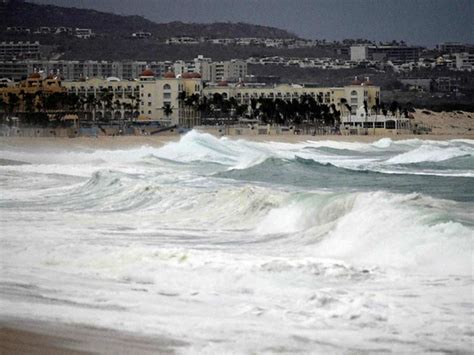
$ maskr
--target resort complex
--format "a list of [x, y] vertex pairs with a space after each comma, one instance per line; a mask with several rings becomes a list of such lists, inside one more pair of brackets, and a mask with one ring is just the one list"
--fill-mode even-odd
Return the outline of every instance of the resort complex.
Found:
[[[323, 133], [362, 134], [376, 134], [388, 131], [407, 132], [411, 129], [408, 111], [396, 106], [385, 107], [381, 99], [380, 87], [373, 84], [369, 78], [357, 78], [343, 87], [321, 87], [305, 84], [283, 84], [273, 85], [235, 80], [228, 72], [217, 81], [204, 80], [200, 73], [187, 71], [177, 74], [172, 70], [157, 76], [151, 69], [145, 68], [135, 80], [124, 80], [116, 77], [67, 80], [59, 73], [43, 74], [35, 72], [23, 81], [15, 82], [6, 80], [1, 83], [0, 92], [4, 122], [2, 134], [26, 134], [27, 130], [21, 129], [36, 124], [46, 127], [53, 121], [61, 127], [74, 129], [74, 135], [81, 134], [80, 127], [108, 127], [100, 130], [102, 134], [161, 132], [176, 128], [192, 128], [196, 126], [234, 126], [238, 128], [261, 125], [274, 127], [274, 132], [298, 132], [302, 130]], [[263, 134], [269, 134], [271, 129], [254, 130]], [[288, 126], [292, 129], [280, 130], [276, 126]], [[139, 129], [128, 130], [132, 126]]]

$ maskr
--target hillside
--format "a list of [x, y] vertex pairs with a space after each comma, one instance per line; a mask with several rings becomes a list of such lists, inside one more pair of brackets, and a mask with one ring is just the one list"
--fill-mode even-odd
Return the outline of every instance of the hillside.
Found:
[[256, 37], [279, 38], [296, 38], [296, 36], [284, 30], [271, 27], [241, 23], [222, 23], [202, 24], [177, 22], [163, 23], [156, 23], [139, 16], [123, 16], [86, 9], [68, 8], [50, 5], [43, 5], [14, 1], [7, 4], [0, 3], [0, 15], [2, 19], [0, 29], [4, 29], [9, 26], [19, 26], [33, 28], [45, 26], [54, 27], [63, 26], [67, 27], [90, 28], [99, 34], [129, 35], [133, 32], [143, 30], [151, 33], [156, 37], [163, 38], [176, 36], [213, 37]]

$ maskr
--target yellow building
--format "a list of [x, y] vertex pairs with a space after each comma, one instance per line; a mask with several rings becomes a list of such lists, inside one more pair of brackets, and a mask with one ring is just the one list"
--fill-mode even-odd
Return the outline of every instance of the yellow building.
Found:
[[60, 76], [55, 76], [51, 75], [43, 79], [40, 74], [35, 72], [29, 76], [26, 80], [4, 87], [0, 87], [0, 95], [4, 103], [8, 105], [10, 99], [12, 95], [16, 96], [18, 100], [18, 104], [14, 111], [20, 112], [24, 112], [27, 110], [26, 103], [27, 105], [26, 95], [33, 95], [34, 97], [32, 101], [33, 106], [33, 110], [35, 110], [41, 99], [51, 94], [65, 92], [66, 90], [62, 85], [62, 80]]

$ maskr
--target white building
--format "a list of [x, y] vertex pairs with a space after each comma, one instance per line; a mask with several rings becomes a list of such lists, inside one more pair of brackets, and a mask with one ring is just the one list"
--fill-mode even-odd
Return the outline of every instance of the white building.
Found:
[[363, 134], [384, 134], [388, 133], [397, 134], [407, 134], [412, 133], [412, 126], [409, 118], [397, 116], [378, 114], [370, 110], [366, 111], [364, 106], [360, 106], [353, 114], [345, 115], [341, 117], [341, 121], [340, 130], [342, 134], [347, 135], [354, 134], [358, 135]]
[[88, 39], [92, 37], [94, 34], [92, 30], [93, 29], [86, 29], [76, 28], [75, 31], [75, 36], [78, 38], [84, 39]]
[[153, 35], [149, 32], [139, 31], [140, 32], [136, 32], [132, 33], [132, 37], [140, 39], [147, 38], [151, 37]]
[[350, 49], [350, 55], [351, 61], [361, 61], [368, 60], [368, 46], [364, 46], [366, 45], [362, 46], [351, 46]]
[[456, 69], [464, 71], [472, 71], [474, 67], [474, 53], [470, 53], [465, 52], [461, 53], [457, 53], [455, 54], [456, 62]]
[[197, 39], [193, 37], [182, 36], [178, 37], [173, 37], [169, 38], [166, 40], [166, 44], [196, 44], [200, 43], [198, 39]]

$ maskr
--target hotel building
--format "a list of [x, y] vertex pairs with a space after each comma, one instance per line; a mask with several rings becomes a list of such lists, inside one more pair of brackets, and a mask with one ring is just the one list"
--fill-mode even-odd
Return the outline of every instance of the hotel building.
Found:
[[351, 84], [343, 87], [316, 87], [300, 85], [294, 85], [284, 84], [273, 86], [251, 86], [247, 84], [239, 83], [235, 85], [231, 85], [226, 82], [221, 82], [214, 86], [209, 86], [203, 89], [202, 95], [210, 98], [216, 93], [220, 94], [227, 99], [233, 97], [241, 104], [250, 104], [251, 99], [265, 98], [274, 99], [290, 100], [299, 98], [303, 95], [308, 95], [314, 98], [320, 102], [329, 105], [334, 104], [336, 108], [344, 113], [348, 113], [347, 104], [351, 107], [351, 111], [354, 112], [366, 102], [369, 108], [373, 108], [380, 96], [380, 87], [373, 85], [368, 79], [365, 81], [360, 81], [356, 78]]
[[179, 125], [191, 127], [199, 123], [199, 113], [196, 108], [197, 104], [187, 102], [186, 98], [193, 97], [204, 97], [211, 98], [216, 93], [221, 94], [224, 99], [235, 98], [239, 104], [250, 104], [252, 99], [260, 98], [289, 100], [298, 99], [303, 95], [309, 95], [319, 102], [330, 106], [334, 105], [336, 109], [341, 111], [342, 116], [357, 112], [366, 103], [369, 111], [376, 105], [380, 96], [380, 88], [372, 84], [367, 77], [365, 81], [355, 80], [345, 87], [319, 87], [300, 85], [290, 85], [286, 84], [271, 86], [252, 85], [241, 82], [230, 84], [224, 81], [204, 87], [201, 75], [197, 73], [184, 73], [176, 76], [174, 72], [167, 72], [160, 78], [150, 69], [145, 69], [136, 80], [123, 80], [113, 77], [105, 79], [94, 78], [87, 80], [65, 81], [51, 75], [43, 80], [39, 73], [34, 73], [28, 80], [17, 85], [0, 89], [6, 99], [11, 90], [20, 93], [21, 88], [29, 88], [34, 91], [43, 90], [54, 92], [65, 92], [77, 94], [82, 97], [87, 107], [85, 111], [94, 120], [125, 120], [145, 122], [159, 122], [162, 126]]
[[33, 106], [35, 106], [39, 99], [39, 96], [46, 97], [54, 93], [59, 93], [66, 92], [66, 90], [62, 85], [61, 77], [51, 75], [43, 79], [39, 73], [33, 73], [24, 81], [11, 85], [7, 85], [3, 87], [0, 87], [0, 97], [4, 103], [8, 104], [11, 95], [15, 95], [18, 99], [18, 107], [17, 111], [23, 112], [26, 111], [26, 102], [25, 98], [28, 94], [33, 96]]
[[[116, 78], [100, 79], [96, 78], [82, 81], [67, 81], [62, 84], [69, 93], [73, 93], [87, 97], [91, 95], [97, 100], [98, 104], [94, 119], [106, 118], [123, 119], [131, 119], [142, 122], [158, 121], [163, 126], [183, 124], [185, 120], [196, 119], [197, 113], [189, 107], [185, 107], [184, 102], [180, 98], [180, 93], [184, 93], [188, 96], [195, 94], [201, 95], [203, 86], [201, 76], [196, 73], [186, 73], [178, 77], [172, 72], [165, 73], [163, 77], [157, 77], [151, 69], [145, 69], [139, 76], [139, 80], [120, 80]], [[105, 104], [101, 99], [105, 94], [111, 94], [112, 109], [106, 109]]]

